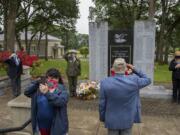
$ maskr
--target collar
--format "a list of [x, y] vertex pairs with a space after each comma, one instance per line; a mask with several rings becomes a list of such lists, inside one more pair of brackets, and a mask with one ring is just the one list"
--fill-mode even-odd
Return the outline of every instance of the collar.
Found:
[[125, 76], [125, 74], [123, 73], [115, 73], [115, 76]]

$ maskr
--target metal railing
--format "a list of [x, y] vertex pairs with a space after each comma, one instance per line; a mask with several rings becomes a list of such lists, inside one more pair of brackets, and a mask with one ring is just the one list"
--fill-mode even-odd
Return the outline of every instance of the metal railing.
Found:
[[0, 129], [0, 135], [2, 135], [6, 133], [18, 131], [21, 131], [22, 130], [31, 123], [31, 118], [27, 120], [22, 126], [18, 127], [14, 127], [8, 128]]

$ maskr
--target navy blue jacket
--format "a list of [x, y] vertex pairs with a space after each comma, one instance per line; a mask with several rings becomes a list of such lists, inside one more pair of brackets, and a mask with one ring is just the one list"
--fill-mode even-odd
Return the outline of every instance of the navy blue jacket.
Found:
[[[51, 135], [66, 135], [64, 134], [68, 133], [68, 122], [67, 109], [68, 95], [67, 91], [64, 86], [65, 85], [60, 84], [59, 87], [60, 92], [59, 94], [49, 93], [49, 92], [45, 94], [50, 104], [52, 104], [54, 107], [55, 113], [52, 124], [51, 129]], [[37, 118], [37, 98], [39, 90], [39, 83], [36, 81], [35, 81], [31, 83], [25, 91], [24, 94], [27, 96], [32, 98], [31, 103], [31, 119], [33, 134], [34, 134], [38, 131]]]
[[172, 80], [180, 79], [180, 68], [176, 69], [178, 68], [175, 68], [178, 63], [174, 60], [176, 59], [174, 59], [170, 62], [169, 69], [171, 72], [172, 70]]
[[20, 76], [23, 72], [22, 62], [20, 61], [19, 65], [17, 66], [15, 63], [14, 59], [13, 58], [9, 58], [11, 59], [8, 59], [4, 61], [8, 66], [8, 73], [7, 71], [8, 76], [12, 79], [15, 78], [20, 77]]
[[101, 81], [100, 88], [100, 95], [99, 110], [100, 120], [104, 122], [106, 128], [111, 129], [119, 130], [120, 129], [127, 129], [132, 127], [133, 123], [137, 123], [141, 122], [141, 107], [139, 93], [139, 89], [143, 88], [151, 83], [151, 81], [145, 74], [140, 71], [135, 71], [135, 74], [129, 75], [128, 76], [124, 75], [117, 74], [113, 77], [108, 77]]

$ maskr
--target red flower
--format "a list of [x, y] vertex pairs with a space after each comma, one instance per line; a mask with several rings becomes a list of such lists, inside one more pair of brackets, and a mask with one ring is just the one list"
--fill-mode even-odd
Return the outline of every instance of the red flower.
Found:
[[2, 51], [4, 52], [0, 52], [0, 62], [2, 62], [9, 58], [9, 56], [12, 54], [8, 51]]
[[[28, 66], [32, 66], [34, 62], [36, 62], [38, 59], [39, 58], [35, 55], [29, 55], [23, 50], [22, 50], [18, 52], [17, 53], [18, 56], [22, 62], [22, 64]], [[8, 59], [11, 54], [9, 51], [2, 51], [4, 52], [0, 52], [0, 62], [2, 62], [7, 59]]]

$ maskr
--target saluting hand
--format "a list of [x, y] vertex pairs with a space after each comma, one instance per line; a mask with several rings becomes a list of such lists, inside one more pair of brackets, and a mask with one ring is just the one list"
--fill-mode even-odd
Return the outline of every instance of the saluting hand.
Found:
[[126, 65], [128, 69], [129, 69], [133, 70], [134, 68], [135, 67], [131, 64], [129, 64], [127, 63]]
[[178, 64], [174, 67], [176, 68], [180, 68], [180, 64]]

